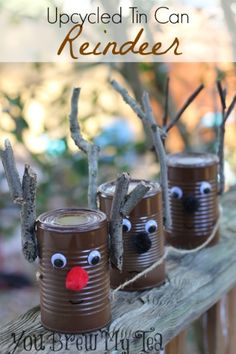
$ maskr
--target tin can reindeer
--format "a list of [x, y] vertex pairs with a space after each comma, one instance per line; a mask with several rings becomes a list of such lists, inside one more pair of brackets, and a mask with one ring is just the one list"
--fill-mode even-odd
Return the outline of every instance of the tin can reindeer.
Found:
[[[217, 87], [222, 107], [222, 121], [219, 130], [219, 135], [218, 154], [200, 153], [184, 153], [169, 155], [167, 161], [168, 169], [169, 194], [172, 219], [172, 226], [166, 232], [167, 238], [167, 242], [177, 248], [192, 249], [196, 248], [204, 244], [211, 246], [217, 243], [220, 237], [220, 233], [217, 227], [219, 219], [219, 206], [218, 195], [224, 194], [224, 143], [225, 123], [233, 110], [236, 103], [236, 99], [235, 95], [227, 110], [226, 101], [226, 90], [223, 90], [221, 83], [217, 81]], [[207, 244], [207, 240], [212, 240], [208, 243]]]
[[[163, 118], [163, 126], [159, 127], [156, 122], [148, 99], [148, 95], [144, 93], [142, 101], [142, 106], [137, 103], [120, 84], [115, 81], [111, 83], [114, 88], [123, 98], [142, 121], [150, 137], [161, 167], [161, 182], [165, 204], [165, 217], [166, 221], [165, 228], [168, 243], [176, 247], [189, 249], [195, 248], [206, 243], [209, 238], [209, 245], [215, 244], [219, 238], [219, 230], [215, 230], [219, 222], [219, 215], [218, 194], [224, 193], [224, 141], [225, 123], [236, 105], [236, 99], [235, 95], [227, 110], [226, 101], [226, 90], [222, 88], [221, 83], [217, 81], [217, 86], [222, 106], [222, 123], [220, 127], [220, 136], [218, 156], [211, 154], [182, 154], [170, 155], [167, 159], [165, 154], [164, 143], [168, 133], [174, 126], [188, 107], [205, 87], [202, 83], [189, 97], [173, 119], [167, 124], [168, 116], [169, 79], [168, 77], [166, 88], [165, 110]], [[218, 186], [218, 171], [220, 183]]]
[[[172, 220], [172, 224], [170, 229], [166, 231], [167, 242], [173, 246], [179, 248], [190, 249], [198, 247], [206, 241], [210, 236], [219, 217], [218, 188], [218, 157], [212, 154], [196, 153], [187, 154], [186, 153], [169, 155], [167, 159], [168, 169], [169, 194]], [[219, 241], [219, 229], [209, 245], [213, 245]]]
[[81, 333], [103, 328], [111, 319], [109, 294], [110, 290], [109, 267], [108, 230], [106, 216], [103, 212], [87, 209], [60, 209], [42, 214], [38, 219], [37, 224], [37, 229], [38, 253], [40, 264], [40, 288], [41, 320], [43, 325], [47, 328], [54, 331], [69, 333]]
[[[115, 288], [128, 281], [146, 269], [161, 258], [164, 253], [164, 245], [162, 205], [162, 198], [160, 185], [154, 182], [146, 181], [144, 182], [149, 189], [138, 202], [131, 211], [126, 214], [122, 219], [122, 241], [124, 250], [123, 255], [123, 263], [121, 271], [111, 262], [111, 287]], [[165, 279], [165, 266], [164, 261], [151, 271], [130, 284], [125, 286], [123, 290], [130, 291], [147, 289], [164, 283]], [[116, 181], [105, 183], [98, 188], [98, 195], [100, 204], [100, 208], [108, 216], [110, 222], [110, 213], [115, 192]], [[133, 192], [142, 180], [134, 180], [130, 179], [128, 194]]]
[[[41, 316], [42, 324], [48, 329], [55, 331], [67, 333], [83, 333], [102, 328], [107, 325], [111, 318], [109, 294], [110, 286], [109, 261], [110, 251], [108, 239], [108, 231], [106, 215], [100, 211], [96, 210], [96, 196], [97, 156], [99, 148], [95, 145], [86, 141], [82, 136], [77, 118], [78, 109], [77, 107], [80, 89], [74, 89], [71, 102], [70, 126], [72, 137], [79, 148], [88, 155], [89, 165], [89, 178], [88, 199], [89, 209], [70, 208], [51, 211], [43, 214], [36, 220], [36, 188], [37, 176], [30, 167], [26, 164], [23, 178], [21, 182], [15, 163], [13, 151], [9, 141], [5, 141], [5, 148], [1, 153], [2, 160], [13, 201], [21, 205], [22, 243], [23, 254], [28, 261], [33, 262], [39, 256], [40, 270], [38, 277], [40, 288]], [[116, 246], [113, 247], [111, 242], [112, 249], [115, 250]]]
[[[142, 99], [143, 109], [137, 103], [120, 84], [113, 80], [111, 83], [115, 90], [119, 92], [126, 103], [128, 103], [146, 127], [151, 137], [156, 154], [160, 160], [161, 188], [158, 183], [145, 181], [150, 187], [150, 189], [133, 209], [131, 213], [124, 214], [123, 223], [123, 233], [121, 245], [124, 245], [124, 263], [122, 269], [117, 269], [113, 263], [111, 273], [111, 283], [112, 287], [117, 287], [116, 290], [140, 290], [149, 288], [163, 284], [165, 280], [165, 260], [166, 254], [164, 249], [163, 228], [163, 218], [167, 227], [171, 222], [168, 195], [166, 156], [163, 142], [161, 129], [157, 125], [154, 118], [148, 94], [145, 92]], [[114, 182], [100, 186], [99, 190], [100, 208], [109, 215], [111, 209], [111, 201], [114, 196]], [[135, 180], [131, 180], [131, 186], [136, 184], [141, 181]], [[141, 249], [143, 244], [145, 244], [145, 248]], [[114, 200], [112, 204], [116, 204]]]
[[71, 100], [70, 126], [71, 135], [75, 143], [88, 157], [89, 170], [88, 201], [89, 209], [73, 208], [61, 209], [46, 213], [39, 217], [37, 223], [37, 239], [40, 263], [40, 277], [41, 319], [44, 326], [51, 330], [70, 333], [83, 333], [102, 328], [107, 325], [111, 318], [109, 294], [110, 288], [109, 258], [110, 252], [108, 238], [108, 226], [105, 214], [97, 210], [96, 197], [96, 190], [97, 162], [99, 147], [86, 141], [81, 134], [78, 119], [78, 101], [80, 92], [80, 88], [74, 88]]

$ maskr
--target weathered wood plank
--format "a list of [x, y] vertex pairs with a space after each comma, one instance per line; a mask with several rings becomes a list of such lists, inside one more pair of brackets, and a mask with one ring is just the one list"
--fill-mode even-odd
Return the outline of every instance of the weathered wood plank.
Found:
[[[58, 353], [113, 353], [115, 349], [117, 353], [138, 353], [145, 349], [149, 353], [156, 353], [159, 349], [157, 345], [159, 341], [158, 333], [162, 333], [163, 346], [177, 335], [202, 314], [221, 299], [223, 295], [235, 286], [236, 282], [236, 213], [235, 209], [236, 189], [223, 197], [224, 212], [221, 229], [222, 233], [221, 242], [216, 246], [203, 250], [197, 254], [182, 256], [170, 256], [167, 261], [168, 279], [164, 286], [149, 291], [129, 293], [121, 291], [112, 302], [112, 321], [108, 329], [110, 334], [117, 334], [117, 347], [115, 343], [115, 335], [109, 339], [103, 331], [96, 331], [93, 335], [61, 336], [60, 341], [56, 342], [53, 349], [53, 335], [42, 327], [40, 323], [39, 308], [35, 308], [4, 327], [0, 332], [0, 352], [4, 354], [13, 352], [13, 333], [18, 339], [24, 330], [19, 346], [13, 353], [52, 353], [56, 349]], [[97, 339], [96, 350], [85, 348], [89, 338]], [[35, 335], [38, 340], [36, 350], [33, 345], [29, 350], [31, 340], [33, 341]], [[40, 349], [39, 345], [41, 340], [45, 348]], [[29, 345], [24, 349], [24, 344]]]

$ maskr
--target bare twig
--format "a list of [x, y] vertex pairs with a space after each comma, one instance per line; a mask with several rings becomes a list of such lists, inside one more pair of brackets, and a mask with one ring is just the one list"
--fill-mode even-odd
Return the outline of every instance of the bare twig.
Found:
[[175, 117], [169, 124], [166, 129], [166, 132], [170, 132], [169, 131], [178, 121], [181, 117], [182, 115], [188, 107], [198, 95], [203, 89], [205, 85], [201, 84], [186, 101], [182, 108], [178, 111]]
[[97, 191], [98, 160], [98, 155], [100, 150], [98, 146], [89, 142], [83, 138], [78, 121], [78, 103], [80, 92], [80, 88], [74, 88], [73, 91], [71, 101], [71, 111], [69, 116], [71, 136], [77, 146], [86, 154], [88, 158], [89, 174], [88, 199], [88, 203], [89, 207], [93, 209], [97, 209], [97, 201], [96, 197]]
[[147, 93], [144, 94], [142, 102], [144, 107], [144, 112], [140, 107], [140, 106], [134, 99], [130, 97], [127, 91], [119, 84], [113, 80], [112, 85], [121, 95], [126, 103], [128, 103], [137, 115], [142, 121], [144, 125], [149, 132], [156, 152], [156, 154], [159, 158], [161, 174], [161, 183], [163, 191], [165, 223], [166, 227], [169, 227], [171, 224], [171, 217], [168, 196], [168, 189], [167, 170], [165, 150], [162, 141], [166, 136], [162, 129], [157, 126], [154, 118]]
[[37, 246], [35, 234], [36, 208], [36, 185], [37, 181], [36, 174], [32, 170], [29, 165], [26, 165], [23, 177], [22, 185], [20, 179], [18, 172], [16, 168], [13, 150], [9, 141], [7, 139], [5, 142], [5, 150], [1, 152], [1, 156], [9, 188], [10, 189], [13, 202], [20, 204], [21, 208], [21, 229], [22, 247], [23, 253], [25, 257], [29, 262], [33, 262], [37, 257]]
[[170, 80], [169, 77], [167, 77], [165, 91], [165, 100], [164, 111], [163, 120], [163, 124], [162, 128], [165, 129], [167, 125], [168, 116], [169, 112], [169, 84]]
[[89, 173], [89, 179], [88, 198], [88, 205], [92, 208], [96, 209], [97, 207], [97, 189], [98, 169], [98, 161], [99, 149], [97, 145], [91, 144], [88, 149]]
[[225, 115], [224, 122], [226, 122], [226, 121], [232, 112], [236, 104], [236, 95], [235, 95]]
[[222, 112], [222, 120], [221, 124], [219, 128], [219, 143], [218, 147], [219, 167], [219, 183], [218, 194], [221, 195], [224, 193], [225, 184], [224, 167], [224, 150], [225, 130], [225, 118], [226, 102], [226, 98], [224, 92], [226, 92], [223, 88], [220, 81], [217, 81], [217, 88], [220, 99]]
[[[112, 79], [111, 84], [116, 91], [120, 94], [125, 102], [130, 106], [133, 111], [141, 120], [144, 126], [145, 131], [146, 130], [145, 117], [145, 113], [142, 109], [140, 105], [141, 104], [138, 104], [136, 100], [129, 95], [128, 91], [117, 82], [114, 79], [113, 81]], [[167, 138], [166, 137], [166, 132], [160, 128], [160, 132], [163, 139]], [[148, 136], [150, 135], [148, 132]]]
[[22, 204], [23, 200], [22, 189], [19, 175], [16, 166], [13, 151], [9, 140], [7, 139], [6, 139], [4, 144], [5, 146], [4, 150], [0, 150], [0, 153], [7, 180], [11, 196], [12, 199], [14, 203], [18, 204]]
[[112, 79], [111, 84], [116, 91], [121, 95], [125, 103], [127, 103], [136, 115], [140, 118], [143, 125], [144, 131], [146, 138], [146, 145], [149, 150], [152, 150], [153, 146], [152, 145], [151, 138], [149, 130], [147, 130], [147, 128], [144, 123], [145, 115], [141, 107], [137, 101], [132, 97], [129, 95], [128, 91], [117, 82], [114, 79], [113, 81]]
[[26, 165], [23, 177], [22, 184], [23, 197], [24, 201], [22, 205], [21, 212], [22, 241], [22, 245], [23, 253], [25, 257], [29, 262], [33, 262], [37, 257], [37, 245], [35, 231], [36, 209], [36, 191], [37, 177], [29, 165]]
[[81, 89], [79, 88], [74, 88], [73, 91], [71, 101], [71, 111], [69, 116], [71, 136], [75, 143], [83, 152], [87, 154], [88, 150], [89, 144], [82, 136], [80, 128], [78, 121], [78, 102], [80, 94]]
[[221, 103], [222, 109], [222, 122], [219, 129], [219, 144], [218, 148], [219, 166], [219, 174], [220, 178], [219, 187], [219, 195], [223, 195], [225, 186], [224, 164], [224, 150], [225, 130], [225, 125], [228, 118], [232, 112], [236, 104], [236, 97], [235, 95], [229, 106], [227, 110], [226, 100], [227, 90], [223, 89], [222, 85], [220, 81], [217, 81], [217, 87]]
[[226, 89], [223, 89], [222, 85], [220, 81], [217, 81], [217, 87], [221, 102], [222, 109], [225, 110], [226, 108]]
[[150, 188], [144, 181], [142, 181], [136, 185], [136, 186], [128, 195], [129, 184], [131, 180], [127, 173], [123, 173], [122, 175], [117, 178], [115, 192], [113, 198], [111, 210], [110, 221], [111, 248], [111, 259], [113, 264], [120, 270], [122, 270], [123, 260], [123, 228], [122, 224], [123, 220], [123, 217], [127, 217], [134, 208], [144, 196]]
[[110, 221], [110, 225], [111, 247], [111, 260], [114, 265], [120, 270], [122, 269], [123, 259], [123, 245], [122, 228], [122, 224], [123, 218], [121, 212], [122, 207], [123, 207], [128, 190], [130, 178], [127, 173], [123, 173], [122, 175], [117, 178], [115, 192], [113, 198], [111, 210]]
[[143, 104], [145, 112], [145, 119], [146, 123], [150, 130], [152, 134], [153, 144], [160, 163], [161, 183], [163, 195], [164, 205], [164, 215], [165, 225], [167, 229], [171, 226], [171, 216], [169, 203], [168, 192], [168, 178], [166, 158], [165, 149], [162, 140], [159, 127], [156, 124], [153, 114], [150, 102], [148, 93], [145, 92], [142, 99]]
[[137, 115], [141, 120], [145, 119], [145, 114], [140, 106], [136, 101], [135, 99], [131, 97], [126, 89], [120, 85], [117, 81], [113, 80], [112, 79], [111, 84], [116, 91], [121, 95], [123, 99], [131, 108]]
[[141, 182], [137, 184], [135, 188], [127, 195], [125, 202], [122, 208], [121, 209], [121, 213], [124, 217], [129, 215], [130, 213], [139, 202], [149, 190], [151, 188], [143, 181], [141, 181]]

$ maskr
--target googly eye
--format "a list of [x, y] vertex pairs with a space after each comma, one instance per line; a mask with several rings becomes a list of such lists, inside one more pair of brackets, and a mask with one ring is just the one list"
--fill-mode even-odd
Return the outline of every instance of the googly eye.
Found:
[[122, 223], [123, 227], [123, 231], [125, 232], [129, 232], [130, 231], [132, 226], [130, 221], [127, 219], [123, 219], [123, 225]]
[[208, 182], [205, 181], [201, 183], [200, 188], [200, 193], [203, 194], [209, 194], [211, 192], [212, 188], [211, 184]]
[[170, 192], [171, 196], [175, 199], [181, 199], [183, 196], [183, 190], [179, 187], [175, 186], [171, 188]]
[[51, 260], [51, 264], [52, 262], [53, 267], [58, 268], [63, 268], [65, 267], [67, 263], [67, 259], [66, 258], [63, 254], [59, 253], [56, 253], [52, 255]]
[[88, 262], [90, 265], [94, 265], [98, 264], [101, 259], [101, 255], [99, 251], [98, 250], [94, 250], [90, 252], [88, 256]]
[[154, 220], [149, 220], [145, 225], [145, 231], [148, 233], [153, 233], [157, 230], [158, 226], [156, 221]]

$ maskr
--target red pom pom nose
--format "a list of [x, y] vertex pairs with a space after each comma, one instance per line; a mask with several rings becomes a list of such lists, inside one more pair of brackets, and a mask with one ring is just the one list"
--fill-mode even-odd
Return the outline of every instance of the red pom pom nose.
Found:
[[67, 273], [66, 280], [66, 288], [69, 290], [77, 291], [81, 290], [87, 285], [89, 277], [88, 278], [88, 274], [86, 270], [78, 266], [75, 267], [74, 267]]

